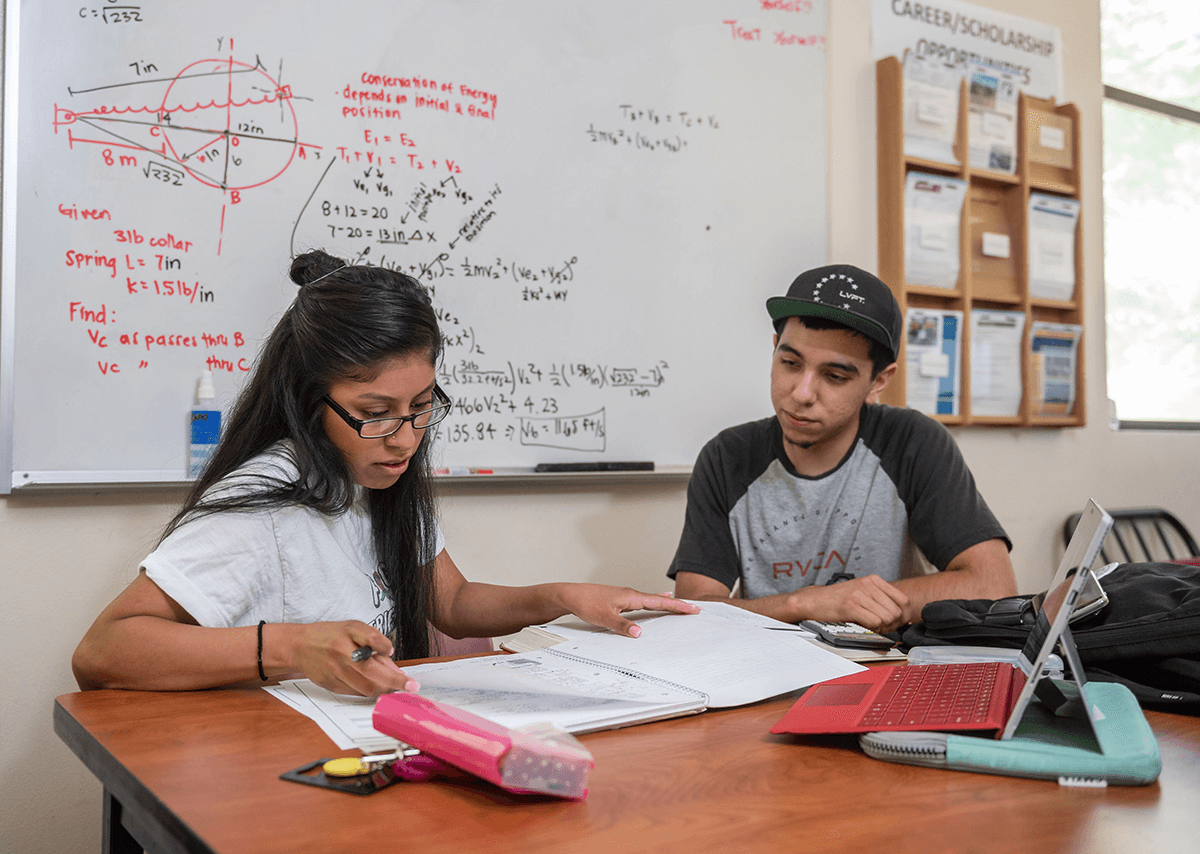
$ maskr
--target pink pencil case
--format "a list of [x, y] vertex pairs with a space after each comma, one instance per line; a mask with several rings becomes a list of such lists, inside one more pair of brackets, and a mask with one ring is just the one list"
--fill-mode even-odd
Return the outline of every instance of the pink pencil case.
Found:
[[513, 730], [458, 708], [411, 693], [399, 692], [380, 696], [376, 703], [372, 718], [374, 729], [398, 739], [430, 756], [484, 779], [511, 792], [549, 795], [582, 800], [587, 794], [587, 774], [593, 766], [592, 756], [575, 738], [551, 726], [541, 731]]

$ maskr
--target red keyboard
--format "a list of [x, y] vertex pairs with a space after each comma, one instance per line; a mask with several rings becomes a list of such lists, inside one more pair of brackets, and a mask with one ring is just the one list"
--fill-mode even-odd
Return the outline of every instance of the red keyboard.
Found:
[[859, 726], [925, 726], [932, 729], [940, 725], [980, 723], [987, 721], [993, 693], [1000, 667], [1012, 667], [996, 662], [960, 664], [941, 664], [895, 667], [860, 722]]

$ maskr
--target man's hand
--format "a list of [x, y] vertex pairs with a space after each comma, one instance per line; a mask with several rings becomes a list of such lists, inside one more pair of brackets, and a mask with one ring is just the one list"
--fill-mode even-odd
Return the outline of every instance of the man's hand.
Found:
[[675, 596], [682, 599], [720, 601], [785, 622], [798, 623], [803, 618], [831, 622], [854, 622], [876, 631], [890, 631], [904, 624], [910, 598], [896, 586], [872, 575], [827, 586], [809, 586], [793, 592], [754, 599], [730, 598], [731, 590], [719, 581], [697, 573], [679, 572], [676, 578]]
[[874, 574], [829, 585], [805, 587], [789, 595], [794, 613], [803, 614], [796, 619], [812, 619], [829, 622], [853, 622], [878, 632], [892, 631], [903, 624], [909, 598], [903, 591]]

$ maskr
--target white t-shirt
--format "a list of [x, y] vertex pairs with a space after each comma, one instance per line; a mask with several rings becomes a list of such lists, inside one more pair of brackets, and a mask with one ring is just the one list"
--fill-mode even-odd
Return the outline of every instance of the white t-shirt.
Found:
[[[391, 601], [377, 565], [365, 490], [361, 488], [353, 506], [343, 514], [331, 517], [308, 508], [294, 506], [250, 511], [219, 512], [189, 521], [177, 528], [141, 565], [151, 579], [204, 627], [255, 626], [259, 621], [304, 623], [358, 619], [394, 638]], [[291, 482], [299, 476], [284, 442], [252, 460], [213, 489], [245, 489], [246, 474], [265, 474]], [[432, 519], [438, 554], [444, 547], [444, 537]]]

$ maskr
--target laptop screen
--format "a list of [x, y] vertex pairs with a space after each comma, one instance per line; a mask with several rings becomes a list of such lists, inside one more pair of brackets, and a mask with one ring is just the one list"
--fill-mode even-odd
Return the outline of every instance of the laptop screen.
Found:
[[[1087, 576], [1113, 523], [1112, 517], [1093, 501], [1089, 500], [1038, 611], [1035, 624], [1018, 659], [1018, 664], [1027, 679], [1000, 738], [1010, 739], [1032, 698], [1038, 681], [1043, 678], [1045, 664], [1066, 629], [1074, 605], [1087, 580]], [[1083, 674], [1073, 673], [1075, 679], [1080, 680]]]

